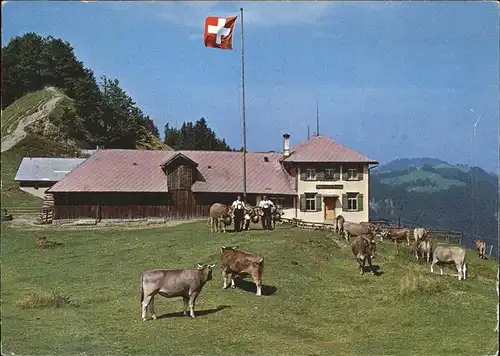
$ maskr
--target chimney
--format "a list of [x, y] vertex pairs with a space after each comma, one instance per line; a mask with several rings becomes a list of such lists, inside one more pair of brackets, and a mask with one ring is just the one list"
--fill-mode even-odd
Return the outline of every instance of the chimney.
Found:
[[290, 155], [290, 143], [289, 145], [290, 134], [283, 134], [283, 154], [286, 158], [287, 157]]

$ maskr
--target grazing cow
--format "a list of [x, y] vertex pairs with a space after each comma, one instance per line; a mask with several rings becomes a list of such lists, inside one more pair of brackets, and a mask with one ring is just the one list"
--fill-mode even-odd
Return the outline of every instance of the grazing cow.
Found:
[[224, 232], [226, 232], [226, 225], [231, 225], [231, 208], [226, 205], [219, 203], [214, 203], [210, 209], [210, 216], [211, 232], [220, 232], [220, 224]]
[[273, 225], [273, 229], [275, 229], [276, 223], [277, 222], [281, 222], [281, 216], [284, 214], [282, 205], [277, 204], [279, 205], [273, 206], [271, 208], [271, 220]]
[[414, 236], [415, 242], [419, 242], [417, 241], [422, 240], [427, 239], [428, 235], [431, 231], [431, 229], [425, 228], [415, 228], [414, 231]]
[[376, 243], [371, 235], [358, 235], [352, 240], [351, 245], [351, 249], [357, 260], [359, 265], [360, 272], [363, 276], [364, 272], [365, 261], [367, 261], [371, 269], [371, 273], [375, 275], [375, 271], [372, 265], [371, 260], [375, 257]]
[[343, 216], [342, 215], [338, 215], [335, 219], [335, 233], [339, 234], [339, 235], [344, 233], [344, 224], [345, 220]]
[[431, 273], [433, 273], [433, 266], [437, 263], [440, 269], [440, 274], [443, 275], [443, 271], [442, 266], [444, 264], [455, 263], [458, 273], [458, 280], [466, 279], [466, 269], [467, 271], [465, 260], [466, 254], [466, 250], [461, 247], [455, 246], [437, 245], [433, 252], [433, 258], [431, 266]]
[[227, 278], [230, 274], [231, 282], [231, 288], [235, 288], [234, 279], [236, 275], [243, 273], [250, 273], [256, 285], [257, 290], [256, 295], [261, 296], [262, 276], [264, 263], [264, 258], [255, 254], [245, 252], [237, 250], [238, 246], [230, 247], [221, 246], [221, 266], [223, 281], [223, 289], [228, 288]]
[[429, 240], [420, 240], [414, 243], [414, 249], [416, 256], [417, 261], [419, 261], [419, 257], [421, 256], [424, 261], [431, 262], [431, 258], [432, 254], [431, 255], [432, 249], [431, 244]]
[[198, 267], [194, 269], [155, 269], [146, 271], [141, 274], [140, 279], [141, 286], [140, 290], [141, 296], [141, 314], [143, 321], [146, 321], [146, 315], [148, 307], [152, 315], [153, 320], [157, 318], [154, 309], [154, 298], [157, 293], [166, 298], [182, 297], [184, 302], [183, 314], [187, 315], [188, 304], [191, 318], [195, 318], [194, 309], [196, 299], [206, 282], [212, 280], [212, 268], [216, 265], [202, 265], [198, 264]]
[[486, 244], [484, 241], [480, 240], [475, 240], [475, 242], [476, 250], [480, 259], [485, 259]]
[[400, 228], [389, 227], [384, 229], [383, 229], [381, 234], [383, 239], [385, 237], [390, 237], [393, 242], [398, 244], [402, 241], [406, 240], [408, 246], [410, 246], [410, 238], [411, 230], [408, 228]]
[[344, 221], [343, 226], [344, 232], [344, 236], [347, 242], [350, 238], [352, 236], [366, 235], [370, 235], [374, 236], [378, 232], [378, 228], [375, 224], [369, 223], [356, 223]]

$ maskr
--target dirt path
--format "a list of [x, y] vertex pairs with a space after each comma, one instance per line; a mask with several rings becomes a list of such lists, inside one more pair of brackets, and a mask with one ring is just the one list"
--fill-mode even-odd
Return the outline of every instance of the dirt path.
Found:
[[27, 136], [25, 128], [42, 119], [47, 116], [54, 109], [57, 104], [64, 96], [63, 94], [59, 92], [53, 87], [45, 88], [52, 93], [54, 97], [48, 101], [38, 106], [38, 110], [34, 113], [24, 117], [20, 118], [16, 129], [12, 133], [8, 134], [2, 139], [0, 152], [4, 152], [10, 149], [25, 137]]

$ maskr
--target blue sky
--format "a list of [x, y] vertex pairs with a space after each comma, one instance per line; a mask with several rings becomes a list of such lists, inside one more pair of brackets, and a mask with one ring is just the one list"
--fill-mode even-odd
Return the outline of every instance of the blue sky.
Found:
[[[244, 8], [247, 146], [250, 151], [282, 150], [282, 133], [290, 132], [292, 144], [307, 138], [307, 125], [313, 133], [316, 129], [316, 100], [319, 100], [320, 132], [383, 163], [397, 158], [436, 157], [453, 163], [474, 164], [493, 172], [499, 171], [499, 7], [493, 2], [239, 2], [13, 2], [2, 5], [2, 47], [13, 37], [31, 31], [64, 39], [74, 47], [76, 55], [97, 76], [116, 77], [145, 113], [153, 117], [161, 132], [168, 121], [173, 126], [205, 117], [211, 127], [233, 147], [242, 147], [241, 96], [240, 18], [236, 23], [232, 51], [206, 48], [202, 39], [205, 16], [238, 16], [240, 7]], [[472, 154], [473, 124], [482, 113], [476, 132], [476, 154]]]

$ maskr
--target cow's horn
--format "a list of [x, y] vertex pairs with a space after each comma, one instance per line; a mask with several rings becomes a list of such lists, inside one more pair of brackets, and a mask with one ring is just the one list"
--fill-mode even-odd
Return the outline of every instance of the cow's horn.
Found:
[[202, 268], [204, 268], [204, 266], [199, 264], [198, 262], [197, 267], [201, 269]]
[[238, 245], [237, 245], [232, 248], [235, 249], [236, 249], [240, 246]]
[[215, 263], [211, 265], [208, 266], [211, 268], [215, 267], [216, 264]]

